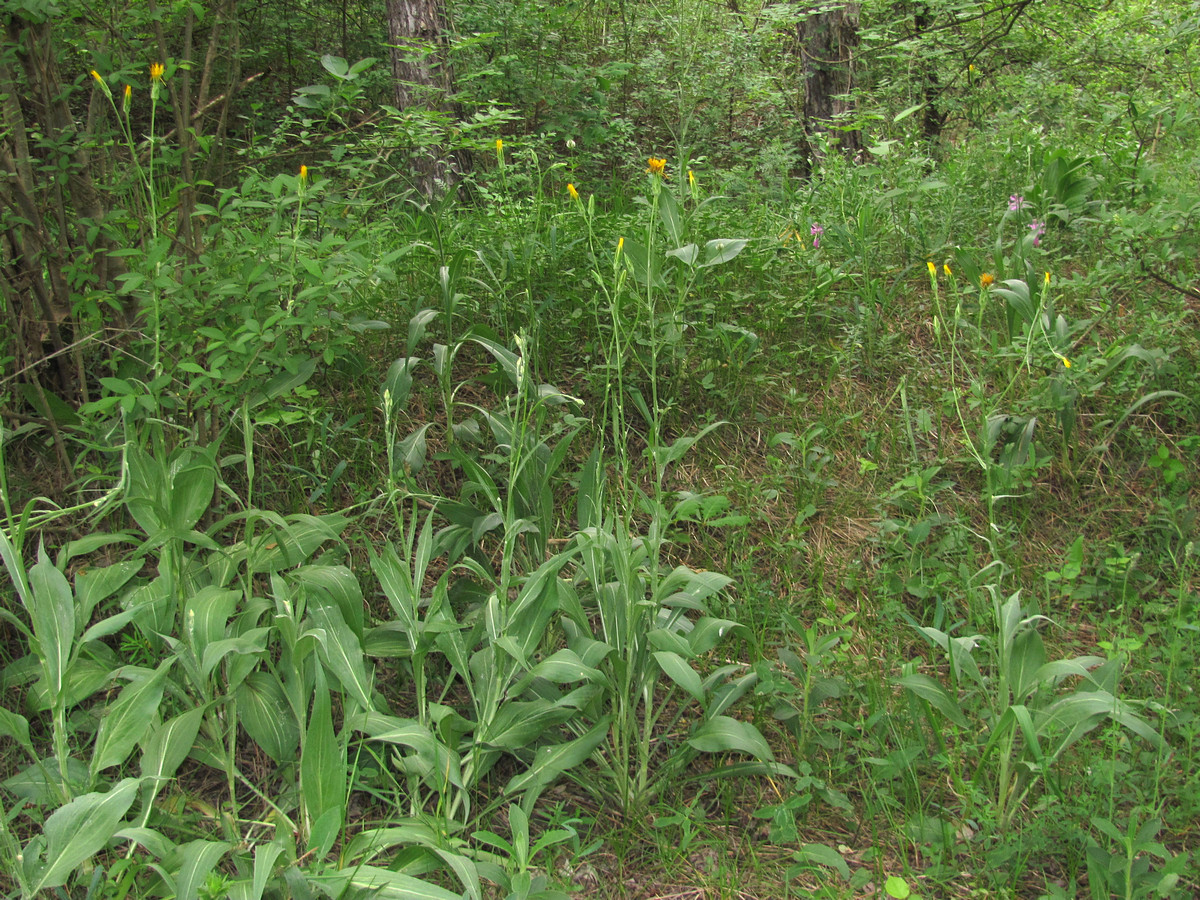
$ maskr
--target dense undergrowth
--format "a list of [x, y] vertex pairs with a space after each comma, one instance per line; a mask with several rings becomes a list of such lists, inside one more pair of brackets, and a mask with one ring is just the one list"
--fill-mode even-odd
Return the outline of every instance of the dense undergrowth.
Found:
[[[142, 308], [139, 330], [115, 346], [85, 346], [89, 401], [75, 411], [3, 386], [44, 415], [5, 418], [0, 552], [13, 587], [3, 599], [0, 886], [13, 896], [131, 897], [490, 896], [1191, 896], [1196, 882], [1200, 719], [1192, 654], [1200, 621], [1196, 520], [1200, 443], [1195, 90], [1120, 135], [1088, 126], [1094, 95], [1055, 96], [1049, 112], [1023, 81], [978, 101], [1017, 96], [1000, 125], [969, 127], [933, 154], [892, 119], [857, 163], [830, 152], [810, 179], [796, 178], [778, 145], [750, 164], [697, 144], [618, 164], [551, 137], [506, 136], [457, 188], [431, 204], [390, 189], [386, 126], [341, 149], [288, 122], [270, 139], [304, 160], [286, 174], [249, 159], [241, 179], [196, 205], [197, 255], [130, 221], [122, 291]], [[175, 198], [177, 172], [149, 163], [127, 180], [130, 210]], [[74, 312], [81, 335], [114, 298], [95, 291]]]

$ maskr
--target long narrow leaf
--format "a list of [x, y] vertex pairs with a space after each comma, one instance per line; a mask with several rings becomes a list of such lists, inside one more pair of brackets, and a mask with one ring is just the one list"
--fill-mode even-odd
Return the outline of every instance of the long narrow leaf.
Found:
[[40, 865], [31, 881], [32, 895], [36, 896], [42, 891], [65, 884], [72, 871], [104, 847], [117, 830], [117, 826], [133, 803], [138, 783], [138, 779], [126, 778], [106, 793], [92, 793], [79, 796], [56, 811], [47, 819], [44, 828], [46, 851], [44, 864]]
[[124, 762], [146, 731], [147, 724], [157, 719], [167, 676], [175, 657], [168, 657], [150, 676], [126, 685], [102, 718], [95, 740], [91, 768], [93, 777], [104, 769]]

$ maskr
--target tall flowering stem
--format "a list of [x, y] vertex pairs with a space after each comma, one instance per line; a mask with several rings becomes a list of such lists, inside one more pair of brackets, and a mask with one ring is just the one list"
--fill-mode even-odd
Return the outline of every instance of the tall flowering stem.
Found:
[[302, 213], [309, 180], [309, 173], [307, 165], [302, 164], [299, 168], [299, 174], [297, 184], [297, 195], [296, 214], [293, 225], [291, 267], [291, 287], [288, 293], [286, 309], [290, 313], [293, 307], [295, 296], [295, 275]]
[[[136, 142], [133, 135], [130, 115], [132, 104], [132, 86], [127, 84], [122, 91], [121, 107], [117, 105], [110, 87], [98, 71], [91, 69], [90, 74], [114, 111], [122, 137], [129, 151], [130, 159], [145, 196], [147, 211], [145, 218], [149, 230], [151, 243], [157, 243], [158, 225], [157, 205], [153, 172], [156, 141], [155, 124], [158, 97], [164, 81], [164, 65], [156, 62], [150, 65], [150, 94], [151, 102], [147, 160], [145, 168], [141, 166]], [[150, 290], [154, 309], [155, 328], [153, 370], [156, 377], [161, 374], [161, 319], [159, 278], [163, 263], [157, 259]]]

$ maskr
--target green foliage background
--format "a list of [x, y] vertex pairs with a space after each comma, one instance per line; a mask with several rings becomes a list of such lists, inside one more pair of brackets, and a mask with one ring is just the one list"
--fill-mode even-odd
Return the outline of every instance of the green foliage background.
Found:
[[[460, 2], [449, 5], [450, 103], [397, 110], [383, 3], [6, 2], [1, 65], [0, 551], [9, 585], [0, 595], [0, 891], [15, 897], [608, 896], [1192, 896], [1197, 884], [1196, 683], [1190, 655], [1200, 618], [1195, 542], [1200, 474], [1198, 2], [861, 2], [851, 113], [818, 129], [803, 120], [802, 54], [829, 4]], [[454, 162], [455, 182], [425, 197], [418, 172], [431, 153]], [[837, 138], [854, 130], [864, 150], [840, 153]]]

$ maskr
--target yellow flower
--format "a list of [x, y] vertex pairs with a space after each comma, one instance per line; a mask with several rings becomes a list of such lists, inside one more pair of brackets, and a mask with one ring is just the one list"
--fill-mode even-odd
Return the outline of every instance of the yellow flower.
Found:
[[299, 171], [299, 175], [301, 183], [306, 183], [308, 179], [308, 169], [306, 165], [302, 164]]
[[103, 93], [111, 102], [112, 98], [111, 90], [101, 75], [95, 70], [91, 70], [90, 73]]
[[1072, 363], [1070, 359], [1064, 356], [1060, 357], [1065, 368], [1072, 368]]
[[972, 64], [970, 64], [969, 67], [969, 72], [973, 73], [976, 71], [976, 67]]
[[124, 88], [123, 97], [123, 111], [128, 114], [131, 104], [131, 85], [126, 84]]
[[617, 249], [617, 253], [618, 255], [622, 252], [624, 243], [624, 238], [620, 237], [618, 242]]
[[931, 276], [936, 278], [937, 271], [936, 266], [932, 261], [927, 261], [927, 267], [929, 272]]
[[497, 153], [501, 153], [503, 150], [503, 142], [501, 138], [496, 138], [495, 145]]
[[579, 196], [578, 192], [573, 183], [567, 183], [567, 190], [572, 200], [579, 201]]
[[1044, 284], [1048, 286], [1050, 284], [1051, 276], [1047, 270], [1044, 275]]
[[992, 285], [995, 279], [990, 273], [984, 272], [980, 277], [980, 285], [982, 288], [986, 288]]
[[648, 168], [646, 171], [650, 174], [657, 176], [661, 178], [665, 178], [665, 170], [666, 160], [658, 158], [650, 157], [648, 160]]
[[156, 62], [151, 64], [150, 69], [150, 76], [153, 81], [160, 82], [163, 80], [164, 70], [163, 64]]
[[944, 264], [943, 267], [945, 273], [947, 277], [952, 277], [952, 273], [951, 269], [948, 264]]
[[689, 186], [693, 188], [696, 186], [696, 180], [693, 172], [690, 168], [687, 173], [688, 178]]

